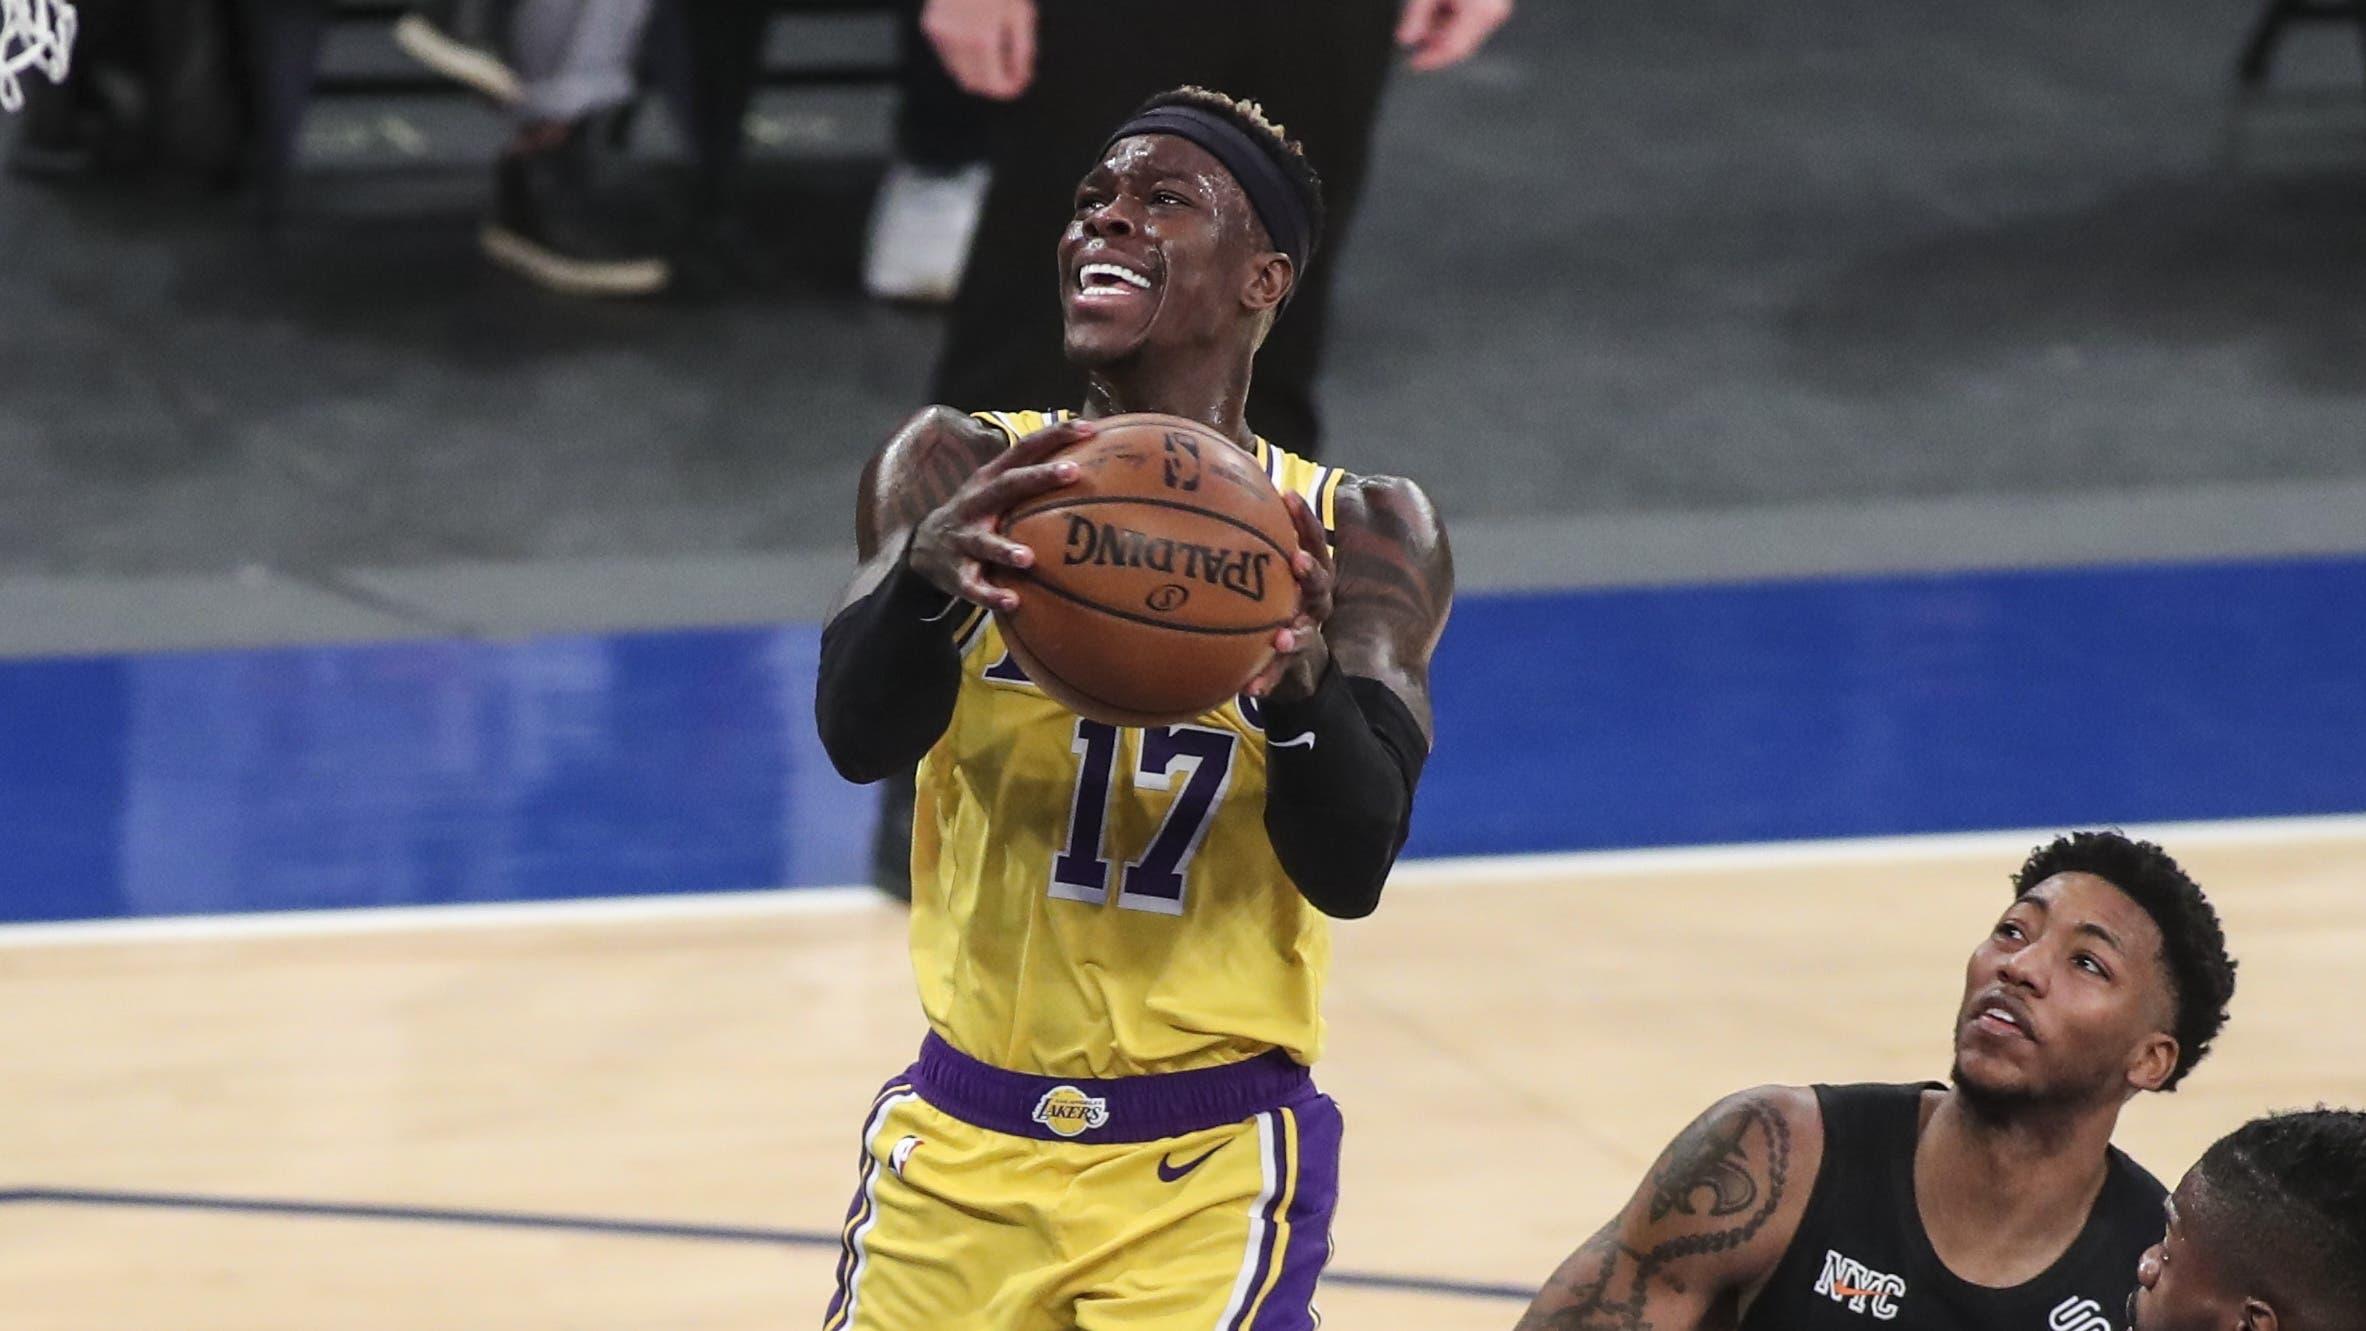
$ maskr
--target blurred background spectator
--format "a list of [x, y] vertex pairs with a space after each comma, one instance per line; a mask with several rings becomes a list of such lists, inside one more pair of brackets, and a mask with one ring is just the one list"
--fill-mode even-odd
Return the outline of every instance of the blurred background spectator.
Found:
[[898, 15], [899, 96], [894, 125], [894, 155], [882, 179], [869, 228], [864, 273], [865, 290], [879, 299], [935, 304], [949, 302], [958, 288], [990, 177], [989, 154], [996, 102], [960, 88], [921, 29], [922, 0], [900, 0]]

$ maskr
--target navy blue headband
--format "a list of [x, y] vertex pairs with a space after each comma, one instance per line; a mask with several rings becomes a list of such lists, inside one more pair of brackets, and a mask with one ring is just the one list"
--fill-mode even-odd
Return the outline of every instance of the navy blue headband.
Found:
[[1291, 259], [1295, 275], [1287, 302], [1304, 282], [1314, 243], [1312, 218], [1298, 188], [1269, 153], [1232, 120], [1213, 111], [1190, 105], [1170, 104], [1147, 109], [1130, 119], [1105, 141], [1102, 151], [1123, 138], [1160, 133], [1182, 138], [1211, 153], [1240, 184], [1276, 248]]

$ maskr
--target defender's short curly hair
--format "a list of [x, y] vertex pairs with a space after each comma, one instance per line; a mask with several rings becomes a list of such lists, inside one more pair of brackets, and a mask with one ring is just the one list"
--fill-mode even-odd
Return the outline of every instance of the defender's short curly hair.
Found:
[[1270, 118], [1260, 103], [1196, 85], [1186, 85], [1155, 95], [1141, 104], [1127, 118], [1165, 106], [1187, 106], [1226, 118], [1262, 149], [1281, 170], [1303, 203], [1309, 220], [1309, 260], [1320, 249], [1325, 227], [1326, 211], [1322, 181], [1298, 141], [1289, 137], [1284, 127]]
[[2311, 1308], [2310, 1324], [2366, 1325], [2366, 1111], [2320, 1108], [2275, 1114], [2251, 1120], [2210, 1147], [2195, 1168], [2228, 1211], [2227, 1224], [2215, 1228], [2259, 1276], [2271, 1272], [2299, 1283], [2300, 1289], [2280, 1292], [2330, 1306]]
[[2227, 1005], [2235, 986], [2236, 963], [2228, 954], [2218, 915], [2197, 883], [2160, 846], [2110, 830], [2071, 832], [2036, 850], [2012, 878], [2016, 898], [2058, 873], [2088, 873], [2108, 881], [2143, 908], [2160, 930], [2175, 1010], [2172, 1033], [2179, 1045], [2178, 1063], [2160, 1089], [2172, 1091], [2205, 1054], [2228, 1018]]

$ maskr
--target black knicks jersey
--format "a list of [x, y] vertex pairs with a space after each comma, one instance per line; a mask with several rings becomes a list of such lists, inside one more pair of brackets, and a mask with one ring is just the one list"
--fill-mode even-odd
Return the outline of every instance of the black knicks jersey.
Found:
[[1821, 1167], [1798, 1230], [1775, 1273], [1740, 1324], [1744, 1331], [1869, 1331], [1884, 1326], [1917, 1331], [2122, 1331], [2139, 1256], [2163, 1234], [2165, 1188], [2117, 1148], [2109, 1149], [2107, 1178], [2082, 1231], [2050, 1269], [2021, 1286], [1997, 1289], [1959, 1280], [1938, 1258], [1921, 1223], [1914, 1196], [1913, 1173], [1922, 1095], [1938, 1085], [1815, 1086], [1826, 1137]]

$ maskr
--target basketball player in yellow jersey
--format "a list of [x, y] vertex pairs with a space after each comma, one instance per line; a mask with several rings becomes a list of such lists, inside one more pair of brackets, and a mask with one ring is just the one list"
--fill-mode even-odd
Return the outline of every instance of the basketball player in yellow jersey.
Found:
[[[1410, 481], [1349, 477], [1270, 448], [1242, 419], [1255, 353], [1309, 262], [1321, 225], [1320, 184], [1300, 153], [1254, 106], [1191, 88], [1155, 97], [1115, 132], [1081, 184], [1057, 251], [1067, 353], [1091, 379], [1081, 412], [924, 410], [866, 469], [856, 515], [862, 566], [824, 636], [816, 715], [832, 761], [858, 782], [920, 763], [913, 852], [912, 957], [930, 1030], [917, 1061], [873, 1102], [826, 1330], [1304, 1331], [1329, 1245], [1341, 1119], [1307, 1072], [1321, 1050], [1327, 918], [1369, 914], [1404, 838], [1431, 730], [1427, 669], [1451, 602], [1451, 557], [1432, 506]], [[1030, 593], [993, 584], [988, 569], [1027, 569], [1032, 553], [997, 533], [998, 514], [1075, 479], [1056, 455], [1110, 415], [1147, 410], [1203, 421], [1257, 458], [1282, 490], [1299, 531], [1303, 613], [1275, 635], [1276, 661], [1237, 701], [1178, 726], [1124, 730], [1081, 719], [1034, 689], [1006, 655], [990, 615]]]

